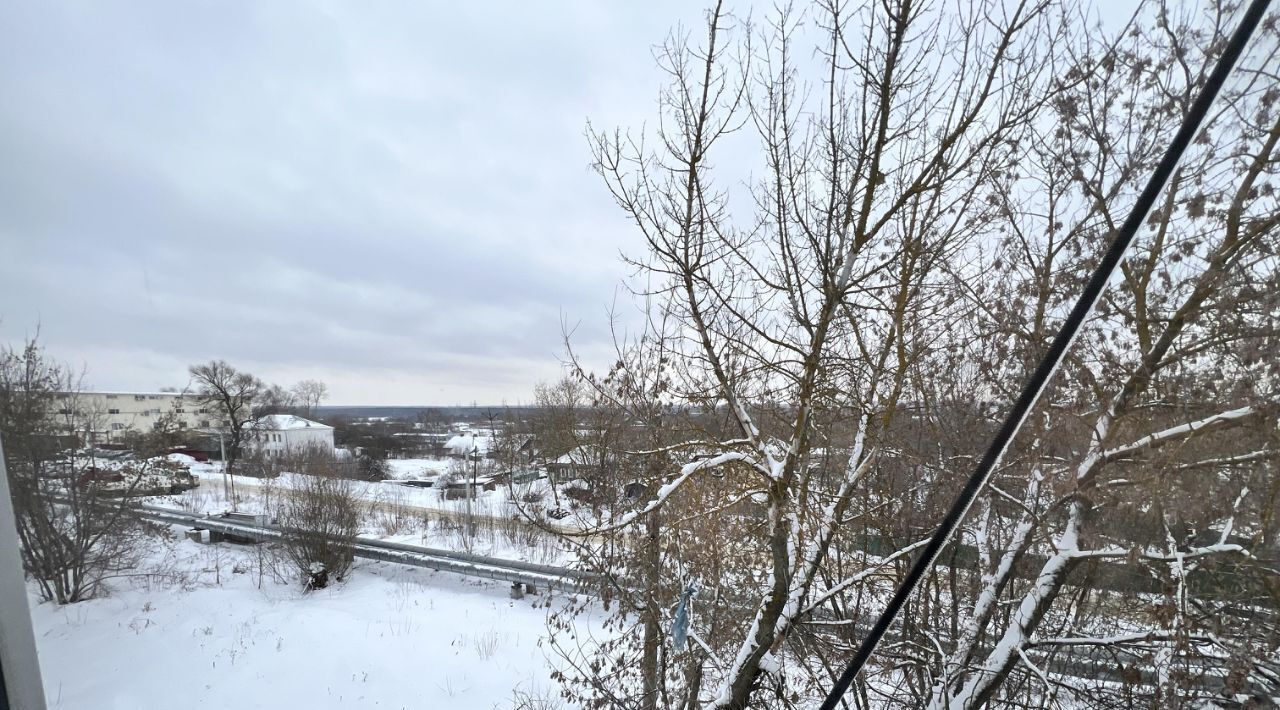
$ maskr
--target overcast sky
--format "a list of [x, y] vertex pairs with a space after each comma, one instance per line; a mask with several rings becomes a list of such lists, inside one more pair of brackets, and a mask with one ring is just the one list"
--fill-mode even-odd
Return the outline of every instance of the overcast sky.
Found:
[[584, 123], [637, 125], [654, 117], [661, 79], [650, 50], [677, 23], [698, 23], [698, 3], [659, 3], [259, 2], [62, 2], [21, 0], [0, 5], [0, 341], [14, 344], [37, 330], [52, 356], [88, 369], [88, 383], [99, 389], [183, 387], [189, 363], [221, 358], [285, 386], [301, 378], [323, 379], [335, 404], [439, 404], [527, 402], [533, 383], [559, 375], [561, 319], [580, 324], [576, 339], [586, 350], [603, 345], [608, 307], [627, 272], [617, 257], [637, 239], [590, 168]]
[[[16, 345], [37, 331], [52, 356], [87, 370], [87, 383], [98, 390], [185, 387], [187, 365], [219, 358], [286, 387], [304, 377], [328, 382], [332, 404], [491, 404], [528, 402], [534, 383], [561, 375], [562, 323], [575, 329], [575, 347], [596, 363], [608, 363], [608, 312], [627, 274], [618, 252], [639, 252], [638, 237], [590, 168], [584, 125], [640, 127], [655, 120], [662, 77], [651, 50], [676, 26], [700, 28], [703, 3], [689, 1], [488, 3], [382, 0], [378, 2], [9, 0], [0, 4], [0, 341]], [[1118, 28], [1134, 6], [1127, 0], [1100, 7]], [[750, 170], [749, 149], [727, 151], [738, 175]]]

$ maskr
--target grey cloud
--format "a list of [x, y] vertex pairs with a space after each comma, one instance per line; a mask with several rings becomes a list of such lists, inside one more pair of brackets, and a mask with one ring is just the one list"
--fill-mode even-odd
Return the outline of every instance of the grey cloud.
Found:
[[622, 8], [591, 3], [484, 5], [464, 3], [84, 3], [23, 0], [0, 8], [0, 90], [6, 98], [0, 120], [0, 339], [14, 341], [40, 323], [53, 354], [89, 365], [92, 381], [103, 387], [149, 387], [180, 380], [186, 363], [220, 356], [280, 377], [317, 376], [330, 382], [336, 400], [355, 403], [520, 398], [534, 380], [555, 375], [562, 317], [582, 324], [575, 335], [588, 353], [603, 349], [605, 309], [625, 271], [615, 256], [636, 238], [589, 170], [583, 122], [637, 124], [649, 117], [660, 78], [647, 49], [675, 22], [697, 19], [696, 5]]

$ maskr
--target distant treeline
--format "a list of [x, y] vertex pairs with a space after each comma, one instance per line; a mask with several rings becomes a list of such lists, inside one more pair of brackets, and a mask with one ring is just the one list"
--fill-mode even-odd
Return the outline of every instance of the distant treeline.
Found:
[[485, 419], [491, 414], [497, 413], [498, 417], [505, 419], [508, 414], [521, 418], [529, 413], [537, 411], [537, 406], [510, 406], [500, 405], [478, 406], [319, 406], [314, 411], [320, 418], [329, 417], [351, 418], [358, 417], [386, 417], [398, 419], [418, 420], [422, 415], [439, 416], [454, 421], [477, 421]]

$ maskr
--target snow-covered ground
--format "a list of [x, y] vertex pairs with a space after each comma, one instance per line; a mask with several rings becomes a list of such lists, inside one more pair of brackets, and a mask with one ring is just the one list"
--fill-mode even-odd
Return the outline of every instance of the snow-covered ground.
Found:
[[460, 466], [460, 462], [449, 459], [431, 458], [419, 458], [417, 459], [386, 459], [385, 463], [388, 469], [388, 477], [397, 480], [415, 479], [422, 480], [429, 480]]
[[347, 581], [331, 589], [303, 594], [298, 585], [279, 582], [259, 573], [257, 548], [198, 545], [183, 539], [162, 543], [141, 572], [157, 574], [115, 580], [109, 596], [63, 607], [32, 600], [34, 625], [49, 708], [73, 710], [161, 708], [392, 708], [510, 708], [517, 693], [555, 699], [549, 662], [537, 641], [547, 633], [539, 597], [511, 600], [505, 585], [392, 564], [359, 561]]
[[[450, 461], [434, 459], [387, 460], [391, 467], [394, 480], [374, 482], [352, 481], [356, 495], [368, 501], [379, 503], [388, 501], [417, 508], [455, 512], [466, 506], [462, 499], [445, 499], [444, 492], [430, 487], [417, 487], [395, 482], [399, 480], [430, 480], [449, 470]], [[217, 462], [205, 463], [189, 462], [190, 471], [201, 481], [201, 495], [223, 495], [223, 488], [234, 487], [241, 499], [238, 504], [253, 506], [255, 496], [251, 490], [269, 487], [278, 491], [293, 487], [301, 474], [284, 473], [275, 478], [264, 478], [236, 475], [228, 477], [222, 475], [221, 464]], [[518, 513], [516, 507], [510, 503], [508, 496], [513, 492], [520, 497], [532, 491], [547, 492], [545, 479], [530, 483], [517, 485], [514, 492], [499, 484], [494, 491], [478, 491], [478, 508], [488, 514], [506, 518]]]

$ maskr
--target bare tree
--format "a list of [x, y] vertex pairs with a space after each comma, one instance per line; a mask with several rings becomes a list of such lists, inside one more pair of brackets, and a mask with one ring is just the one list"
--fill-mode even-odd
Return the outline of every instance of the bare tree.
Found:
[[323, 381], [310, 379], [300, 381], [294, 385], [291, 391], [293, 399], [302, 410], [307, 417], [313, 416], [315, 410], [328, 396], [327, 386]]
[[66, 605], [97, 595], [104, 580], [135, 567], [140, 554], [138, 523], [130, 513], [129, 500], [142, 477], [144, 464], [102, 471], [89, 453], [86, 457], [75, 453], [77, 435], [83, 434], [91, 442], [96, 427], [91, 414], [76, 408], [79, 378], [67, 367], [51, 361], [33, 338], [18, 349], [0, 349], [0, 427], [25, 572], [35, 581], [42, 598]]
[[579, 432], [590, 395], [587, 385], [572, 377], [565, 377], [552, 383], [540, 382], [534, 388], [534, 411], [530, 417], [530, 427], [535, 437], [540, 456], [544, 461], [554, 459], [567, 453], [579, 445]]
[[[828, 671], [811, 665], [799, 627], [824, 586], [852, 583], [826, 577], [829, 555], [861, 483], [890, 444], [903, 403], [914, 400], [926, 357], [958, 314], [946, 265], [995, 215], [989, 201], [995, 177], [1016, 166], [1018, 141], [1058, 89], [1052, 76], [1066, 28], [1051, 2], [971, 3], [958, 11], [903, 0], [870, 5], [819, 4], [806, 18], [783, 8], [756, 37], [717, 7], [709, 13], [704, 43], [695, 49], [678, 36], [665, 45], [659, 59], [673, 81], [659, 103], [664, 110], [653, 152], [641, 137], [614, 132], [592, 134], [598, 170], [645, 240], [647, 252], [633, 261], [658, 312], [682, 326], [663, 338], [672, 362], [670, 398], [705, 408], [723, 426], [707, 426], [697, 439], [664, 448], [678, 466], [647, 503], [603, 527], [625, 529], [686, 495], [703, 496], [703, 514], [741, 503], [740, 519], [760, 521], [742, 542], [744, 568], [712, 567], [724, 615], [691, 680], [703, 685], [676, 694], [690, 703], [738, 709], [763, 702], [762, 686], [781, 699]], [[765, 172], [745, 200], [735, 201], [713, 181], [712, 156], [743, 125], [755, 128]], [[799, 76], [802, 30], [817, 45], [822, 91], [810, 91]], [[837, 460], [814, 466], [822, 423], [854, 422], [824, 448], [839, 450]], [[733, 208], [747, 201], [755, 214], [736, 221]], [[782, 673], [785, 659], [799, 661], [797, 674]]]
[[[714, 480], [687, 484], [682, 496], [644, 515], [642, 527], [598, 536], [568, 538], [582, 567], [594, 573], [598, 594], [616, 613], [608, 619], [609, 633], [602, 637], [552, 633], [548, 645], [560, 658], [556, 674], [567, 698], [584, 707], [631, 707], [645, 710], [684, 706], [697, 701], [706, 654], [701, 648], [669, 649], [664, 643], [673, 620], [668, 601], [693, 592], [699, 574], [714, 569], [707, 577], [720, 583], [733, 581], [732, 565], [742, 556], [759, 553], [754, 526], [731, 513], [714, 510], [727, 482]], [[651, 331], [631, 341], [616, 335], [619, 363], [601, 378], [576, 370], [592, 396], [588, 408], [590, 455], [579, 459], [592, 479], [597, 517], [602, 509], [621, 514], [638, 509], [660, 487], [684, 444], [704, 432], [692, 421], [689, 412], [668, 398], [672, 365], [665, 348], [664, 325], [655, 323]], [[708, 604], [700, 606], [697, 638], [719, 643], [725, 617], [740, 621], [741, 611], [723, 603], [718, 589]], [[572, 628], [584, 607], [570, 605], [549, 615], [551, 629]]]
[[[1277, 348], [1277, 230], [1280, 208], [1275, 197], [1280, 139], [1279, 84], [1270, 69], [1277, 59], [1276, 25], [1267, 24], [1164, 194], [1123, 268], [1123, 280], [1108, 292], [1068, 368], [1000, 486], [1006, 502], [991, 497], [972, 529], [984, 548], [981, 574], [957, 638], [935, 672], [932, 707], [974, 708], [994, 702], [1050, 702], [1055, 695], [1093, 704], [1118, 702], [1114, 685], [1081, 681], [1048, 686], [1043, 663], [1062, 654], [1100, 658], [1133, 652], [1149, 657], [1154, 675], [1138, 696], [1160, 708], [1204, 701], [1218, 692], [1201, 681], [1210, 676], [1234, 678], [1227, 691], [1240, 692], [1249, 681], [1275, 689], [1274, 660], [1264, 651], [1278, 639], [1276, 606], [1263, 581], [1271, 575], [1261, 543], [1270, 533], [1274, 501], [1258, 494], [1277, 487], [1275, 410], [1279, 399], [1276, 359], [1260, 356]], [[989, 374], [1015, 373], [1042, 344], [1063, 313], [1061, 299], [1087, 266], [1092, 241], [1112, 230], [1188, 108], [1237, 18], [1225, 2], [1201, 10], [1152, 2], [1117, 46], [1093, 48], [1104, 59], [1093, 82], [1062, 94], [1056, 105], [1057, 129], [1029, 147], [1033, 183], [1010, 176], [1003, 231], [995, 296], [974, 294], [992, 334], [985, 339], [1006, 364], [990, 367]], [[1155, 582], [1155, 602], [1141, 605], [1092, 586], [1088, 570], [1119, 561]], [[1016, 573], [1039, 554], [1030, 580]], [[1233, 616], [1242, 608], [1252, 609], [1248, 623]]]
[[247, 428], [256, 419], [255, 401], [261, 399], [267, 388], [262, 381], [248, 373], [239, 371], [224, 361], [217, 360], [204, 364], [191, 366], [189, 371], [193, 381], [198, 401], [220, 413], [228, 429], [227, 436], [226, 467], [229, 472], [241, 454], [245, 439], [250, 433]]
[[270, 415], [281, 414], [292, 414], [297, 410], [299, 403], [293, 391], [288, 390], [277, 384], [263, 383], [261, 392], [252, 405], [253, 420], [258, 420]]
[[[534, 410], [530, 417], [530, 430], [539, 463], [545, 467], [573, 451], [581, 445], [579, 432], [589, 397], [588, 388], [576, 378], [565, 377], [553, 383], [537, 383], [534, 390]], [[555, 507], [560, 507], [558, 477], [552, 469], [547, 468]]]

